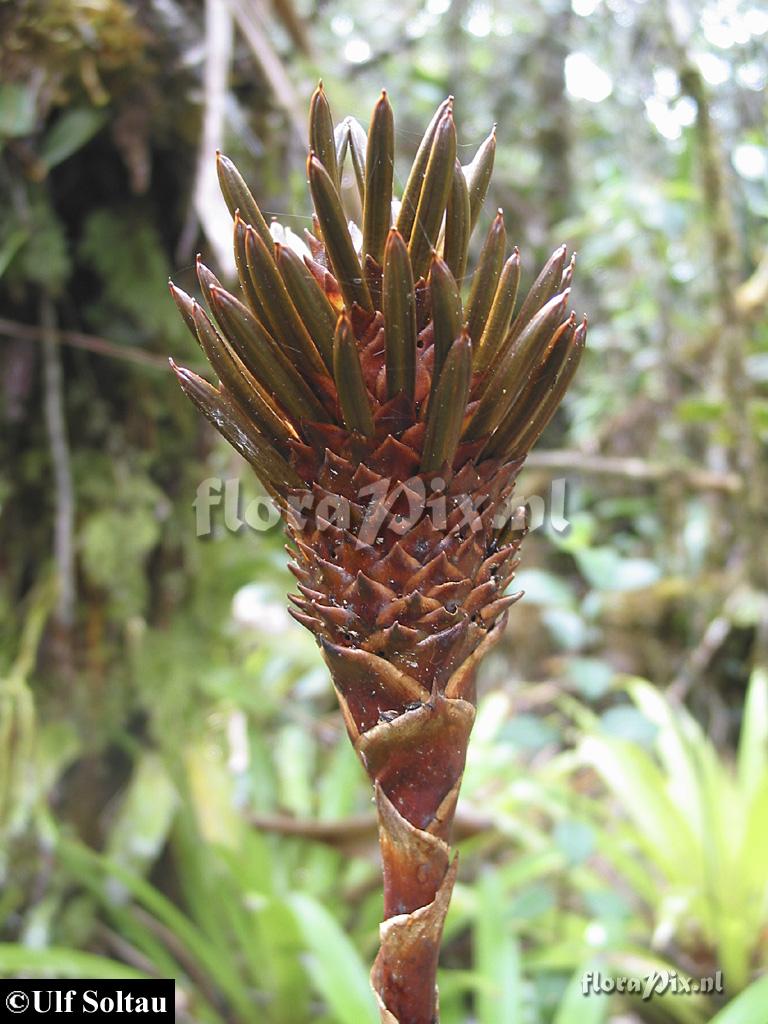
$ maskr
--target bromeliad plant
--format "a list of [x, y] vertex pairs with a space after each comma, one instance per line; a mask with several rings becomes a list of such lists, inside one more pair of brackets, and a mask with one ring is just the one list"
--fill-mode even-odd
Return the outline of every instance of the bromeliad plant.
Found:
[[[307, 172], [315, 214], [305, 245], [275, 224], [271, 230], [241, 176], [226, 156], [217, 156], [221, 189], [234, 219], [234, 247], [241, 294], [230, 294], [201, 262], [197, 275], [208, 310], [171, 284], [172, 297], [219, 378], [217, 387], [184, 368], [172, 366], [184, 391], [230, 443], [248, 460], [284, 514], [298, 585], [294, 616], [315, 634], [331, 673], [349, 735], [374, 787], [380, 822], [385, 918], [372, 978], [383, 1024], [436, 1024], [439, 1010], [435, 980], [442, 929], [458, 866], [448, 844], [475, 711], [475, 673], [480, 660], [500, 637], [509, 607], [520, 595], [508, 595], [522, 533], [510, 502], [515, 479], [530, 448], [550, 421], [577, 369], [587, 329], [567, 309], [574, 264], [563, 245], [553, 253], [515, 313], [520, 267], [519, 252], [508, 254], [501, 210], [491, 224], [473, 275], [466, 276], [468, 248], [488, 187], [496, 146], [493, 132], [467, 168], [458, 163], [452, 98], [440, 105], [421, 143], [399, 204], [393, 200], [394, 121], [385, 92], [376, 105], [368, 134], [349, 117], [335, 129], [322, 84], [312, 98]], [[342, 199], [342, 168], [350, 158], [362, 207], [362, 232], [347, 220]]]

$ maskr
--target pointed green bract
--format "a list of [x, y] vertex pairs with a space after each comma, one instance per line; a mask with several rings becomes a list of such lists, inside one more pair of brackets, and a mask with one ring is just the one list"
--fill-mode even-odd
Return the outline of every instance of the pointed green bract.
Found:
[[[245, 304], [226, 292], [208, 268], [198, 261], [198, 276], [204, 296], [221, 329], [221, 335], [188, 295], [171, 285], [172, 295], [189, 329], [198, 337], [231, 399], [280, 444], [299, 432], [303, 420], [333, 421], [326, 407], [334, 395], [328, 372], [341, 382], [343, 420], [355, 423], [355, 432], [372, 434], [376, 405], [401, 393], [417, 400], [412, 415], [429, 423], [431, 452], [443, 375], [452, 353], [474, 352], [473, 412], [466, 433], [468, 441], [492, 436], [486, 448], [501, 451], [528, 412], [528, 404], [553, 400], [546, 384], [567, 340], [581, 339], [585, 331], [563, 318], [575, 260], [567, 265], [564, 245], [554, 252], [525, 297], [517, 317], [512, 319], [521, 269], [517, 250], [504, 263], [506, 238], [500, 213], [490, 227], [463, 311], [458, 287], [465, 274], [469, 238], [488, 190], [496, 149], [495, 126], [466, 169], [456, 160], [456, 137], [451, 96], [439, 107], [423, 137], [405, 187], [397, 222], [400, 232], [390, 232], [394, 149], [393, 115], [385, 91], [374, 109], [369, 137], [357, 121], [348, 117], [335, 129], [322, 81], [311, 99], [308, 176], [315, 209], [312, 260], [305, 263], [295, 251], [275, 243], [261, 211], [231, 159], [217, 153], [217, 169], [226, 202], [233, 215], [235, 259]], [[350, 155], [363, 204], [362, 256], [358, 253], [339, 196], [341, 166]], [[382, 423], [407, 434], [406, 406], [399, 403]], [[420, 350], [417, 331], [424, 328], [433, 345]], [[458, 346], [464, 318], [470, 344]], [[337, 322], [342, 300], [350, 313]]]
[[334, 137], [336, 156], [336, 160], [340, 176], [342, 175], [343, 167], [349, 147], [349, 124], [350, 118], [348, 117], [336, 125], [334, 129]]
[[321, 355], [327, 369], [332, 371], [333, 351], [333, 339], [335, 331], [336, 315], [323, 290], [300, 256], [287, 246], [275, 244], [275, 261], [299, 315]]
[[194, 337], [197, 339], [197, 335], [194, 314], [194, 307], [195, 303], [194, 299], [181, 289], [179, 288], [169, 279], [168, 284], [171, 295], [185, 323]]
[[426, 273], [432, 249], [435, 247], [450, 193], [456, 156], [456, 132], [450, 105], [437, 125], [421, 188], [411, 235], [408, 245], [415, 280]]
[[582, 323], [573, 332], [571, 337], [563, 347], [564, 351], [553, 362], [552, 377], [548, 387], [541, 393], [531, 394], [530, 414], [521, 418], [517, 425], [518, 429], [511, 434], [504, 448], [505, 455], [515, 458], [525, 454], [538, 439], [556, 412], [571, 382], [580, 362], [584, 347], [587, 327]]
[[492, 174], [496, 149], [496, 125], [481, 145], [473, 160], [465, 169], [470, 205], [470, 233], [474, 230], [487, 194]]
[[511, 328], [511, 335], [512, 339], [516, 338], [534, 313], [552, 298], [556, 293], [566, 290], [559, 287], [564, 274], [567, 251], [565, 245], [561, 245], [552, 253], [523, 300], [518, 314]]
[[407, 247], [400, 233], [394, 228], [389, 232], [385, 246], [383, 276], [383, 304], [386, 356], [387, 389], [390, 399], [401, 391], [412, 398], [414, 394], [417, 332], [414, 283]]
[[211, 292], [214, 287], [223, 289], [223, 285], [207, 266], [203, 264], [199, 253], [196, 259], [196, 274], [208, 308], [212, 310], [212, 303]]
[[311, 420], [328, 421], [330, 417], [313, 392], [272, 338], [248, 309], [233, 296], [221, 288], [213, 287], [211, 291], [212, 311], [220, 327], [246, 366], [270, 395], [296, 420]]
[[257, 474], [273, 492], [283, 493], [289, 488], [302, 486], [302, 481], [286, 461], [266, 439], [262, 437], [250, 421], [247, 415], [226, 392], [220, 391], [191, 371], [178, 366], [171, 360], [171, 366], [184, 392], [213, 425], [238, 452], [253, 466]]
[[[510, 349], [514, 347], [520, 334], [529, 323], [534, 314], [556, 295], [568, 291], [568, 285], [560, 288], [559, 283], [570, 281], [573, 275], [573, 258], [569, 267], [565, 267], [566, 252], [565, 246], [561, 246], [552, 254], [526, 295], [517, 314], [513, 319], [509, 329], [497, 352], [497, 362], [501, 363], [505, 360]], [[480, 398], [489, 382], [487, 378], [480, 381], [475, 390], [476, 397]]]
[[502, 211], [498, 210], [489, 230], [473, 277], [467, 304], [466, 320], [474, 343], [478, 344], [484, 331], [503, 265], [506, 251], [506, 233]]
[[363, 377], [357, 345], [349, 318], [342, 314], [337, 325], [334, 343], [334, 375], [344, 422], [348, 429], [368, 437], [372, 436], [374, 432], [373, 416]]
[[483, 451], [483, 455], [497, 455], [505, 452], [519, 432], [525, 428], [535, 414], [537, 407], [554, 383], [576, 329], [575, 314], [572, 313], [566, 322], [557, 329], [549, 346], [533, 368], [527, 383], [522, 389], [490, 438]]
[[444, 363], [451, 348], [459, 336], [462, 325], [462, 305], [460, 293], [456, 282], [446, 262], [435, 255], [431, 263], [429, 279], [432, 309], [434, 356], [432, 390], [434, 395]]
[[241, 218], [258, 232], [268, 246], [272, 246], [272, 237], [267, 224], [256, 202], [242, 177], [231, 160], [218, 151], [217, 156], [217, 172], [222, 193], [232, 218], [239, 211]]
[[516, 249], [503, 265], [484, 330], [474, 353], [474, 371], [482, 374], [490, 367], [501, 350], [512, 320], [520, 279], [520, 252]]
[[363, 219], [363, 253], [372, 256], [380, 265], [383, 261], [384, 247], [391, 222], [392, 195], [394, 164], [394, 122], [392, 110], [386, 92], [382, 92], [372, 116], [369, 132], [365, 169], [366, 180]]
[[206, 314], [198, 304], [194, 302], [193, 315], [198, 340], [207, 358], [222, 384], [238, 403], [255, 421], [260, 430], [272, 440], [283, 443], [297, 436], [295, 430], [291, 429], [261, 387], [234, 350], [217, 332]]
[[308, 161], [308, 178], [316, 213], [327, 252], [345, 302], [350, 309], [355, 302], [365, 311], [372, 311], [373, 305], [370, 293], [362, 272], [360, 261], [353, 244], [340, 199], [327, 172], [317, 157], [311, 154]]
[[262, 323], [266, 324], [268, 319], [266, 312], [254, 284], [248, 267], [246, 245], [246, 235], [248, 226], [237, 211], [235, 215], [234, 224], [234, 255], [236, 268], [240, 285], [247, 304]]
[[563, 320], [569, 294], [566, 292], [553, 298], [530, 320], [516, 341], [500, 362], [491, 382], [480, 400], [466, 432], [467, 439], [478, 439], [488, 435], [498, 426], [516, 398], [527, 384], [534, 367], [547, 350]]
[[250, 279], [267, 317], [267, 325], [271, 334], [279, 343], [292, 363], [300, 369], [320, 374], [325, 373], [325, 366], [305, 325], [295, 307], [277, 267], [273, 254], [266, 246], [260, 236], [252, 228], [246, 228], [245, 241], [246, 260]]
[[420, 143], [402, 195], [401, 204], [396, 226], [407, 244], [410, 240], [418, 204], [422, 190], [423, 180], [431, 152], [436, 130], [443, 116], [452, 106], [453, 97], [448, 97], [437, 109]]
[[359, 193], [361, 204], [365, 203], [365, 183], [367, 143], [367, 136], [363, 128], [356, 119], [351, 117], [349, 127], [349, 153]]
[[310, 150], [313, 151], [328, 173], [337, 191], [340, 189], [340, 181], [339, 168], [337, 161], [333, 122], [330, 107], [321, 81], [313, 94], [310, 104], [309, 127], [309, 140]]
[[421, 472], [433, 472], [452, 462], [460, 439], [469, 393], [472, 369], [471, 340], [465, 330], [451, 347], [444, 365], [436, 392], [430, 399], [421, 464]]
[[558, 289], [558, 291], [563, 291], [571, 287], [575, 271], [576, 261], [576, 254], [573, 253], [569, 262], [563, 272]]
[[336, 151], [340, 177], [341, 177], [344, 161], [349, 153], [360, 199], [362, 205], [365, 199], [365, 164], [368, 141], [365, 130], [356, 118], [349, 116], [335, 128]]
[[443, 258], [457, 281], [461, 282], [465, 276], [471, 230], [469, 192], [465, 176], [458, 159], [454, 163], [454, 171], [446, 211], [443, 250]]

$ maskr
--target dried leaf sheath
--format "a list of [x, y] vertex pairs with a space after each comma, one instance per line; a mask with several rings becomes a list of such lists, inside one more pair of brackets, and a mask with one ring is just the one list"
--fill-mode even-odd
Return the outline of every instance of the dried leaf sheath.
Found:
[[[496, 142], [492, 132], [468, 169], [457, 164], [451, 99], [440, 106], [419, 148], [394, 228], [390, 228], [393, 117], [384, 93], [375, 110], [369, 137], [349, 118], [334, 130], [325, 93], [319, 88], [311, 102], [308, 177], [315, 210], [315, 234], [307, 235], [313, 258], [272, 242], [254, 199], [230, 161], [218, 159], [222, 186], [231, 212], [241, 211], [234, 232], [241, 296], [231, 295], [201, 263], [197, 272], [211, 319], [189, 296], [172, 287], [177, 307], [220, 377], [218, 388], [181, 368], [174, 368], [183, 390], [234, 447], [248, 459], [282, 509], [294, 551], [294, 616], [315, 634], [330, 671], [349, 735], [372, 781], [379, 813], [385, 914], [372, 980], [383, 1024], [436, 1024], [439, 1018], [435, 980], [442, 929], [457, 869], [450, 850], [451, 828], [475, 712], [476, 667], [501, 634], [509, 606], [520, 596], [507, 593], [515, 571], [520, 537], [510, 533], [507, 512], [517, 474], [530, 447], [554, 414], [578, 366], [587, 331], [567, 309], [573, 269], [563, 246], [555, 252], [515, 313], [520, 258], [508, 253], [501, 215], [493, 220], [475, 274], [465, 272], [468, 243], [489, 184]], [[351, 160], [364, 202], [363, 231], [349, 227], [338, 187], [344, 159]], [[460, 288], [465, 275], [472, 285], [463, 302]]]

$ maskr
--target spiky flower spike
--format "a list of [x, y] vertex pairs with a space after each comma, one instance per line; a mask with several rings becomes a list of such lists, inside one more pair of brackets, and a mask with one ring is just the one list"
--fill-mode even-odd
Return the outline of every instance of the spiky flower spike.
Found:
[[[494, 218], [462, 301], [469, 240], [487, 190], [495, 149], [493, 132], [468, 168], [458, 164], [452, 100], [443, 102], [423, 138], [399, 205], [393, 203], [393, 115], [385, 92], [376, 103], [368, 135], [349, 117], [335, 129], [322, 85], [312, 97], [307, 175], [316, 215], [306, 245], [277, 226], [271, 232], [244, 181], [226, 156], [217, 157], [221, 187], [232, 214], [240, 294], [230, 294], [201, 263], [197, 274], [208, 311], [173, 285], [172, 296], [219, 378], [217, 387], [174, 365], [182, 389], [234, 447], [249, 461], [284, 513], [298, 584], [294, 616], [315, 634], [329, 668], [351, 739], [374, 786], [380, 822], [385, 914], [372, 980], [384, 1024], [436, 1024], [438, 1013], [435, 980], [441, 932], [458, 865], [449, 850], [451, 827], [475, 711], [475, 670], [504, 626], [521, 532], [511, 518], [510, 494], [527, 452], [549, 422], [575, 373], [587, 331], [567, 309], [573, 266], [563, 246], [554, 252], [514, 315], [521, 263], [516, 249], [508, 256], [502, 211]], [[347, 221], [340, 193], [343, 164], [349, 156], [364, 212], [361, 232]]]

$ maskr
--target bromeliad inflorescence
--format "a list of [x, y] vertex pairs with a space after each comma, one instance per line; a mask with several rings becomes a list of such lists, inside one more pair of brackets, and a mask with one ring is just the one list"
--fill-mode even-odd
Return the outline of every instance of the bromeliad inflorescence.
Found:
[[[174, 364], [181, 388], [254, 469], [283, 512], [294, 553], [295, 617], [316, 635], [329, 668], [350, 737], [373, 783], [379, 816], [385, 903], [380, 949], [371, 974], [383, 1024], [435, 1024], [439, 1017], [435, 979], [442, 928], [456, 873], [448, 845], [475, 711], [475, 670], [500, 635], [509, 605], [520, 595], [509, 595], [521, 534], [509, 499], [524, 458], [554, 414], [579, 364], [587, 329], [567, 308], [574, 265], [563, 246], [556, 249], [517, 308], [520, 258], [516, 249], [509, 255], [502, 212], [493, 218], [473, 273], [467, 274], [468, 247], [489, 185], [496, 143], [492, 132], [467, 168], [458, 162], [452, 98], [440, 105], [421, 142], [399, 203], [393, 199], [394, 120], [386, 92], [375, 106], [368, 134], [350, 117], [335, 128], [322, 84], [312, 97], [307, 175], [315, 213], [305, 242], [266, 221], [239, 172], [224, 155], [217, 156], [221, 189], [232, 214], [239, 293], [232, 295], [200, 261], [197, 275], [207, 309], [171, 284], [174, 301], [218, 377], [218, 386]], [[362, 207], [362, 231], [348, 221], [341, 196], [342, 172], [349, 161]]]

